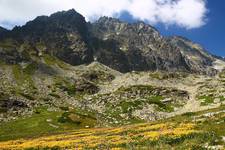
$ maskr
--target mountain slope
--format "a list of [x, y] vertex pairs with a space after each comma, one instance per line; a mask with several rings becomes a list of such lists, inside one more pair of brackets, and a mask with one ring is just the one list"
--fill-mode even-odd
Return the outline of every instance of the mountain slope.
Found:
[[2, 32], [6, 32], [7, 30], [4, 28], [0, 26], [0, 35]]
[[[122, 148], [126, 145], [125, 149], [134, 148], [138, 145], [147, 149], [149, 145], [161, 149], [173, 148], [182, 149], [191, 146], [195, 149], [200, 149], [209, 146], [217, 146], [225, 143], [222, 141], [223, 131], [224, 110], [225, 98], [225, 61], [208, 53], [200, 46], [182, 37], [164, 37], [154, 28], [142, 22], [138, 22], [130, 24], [113, 18], [103, 17], [93, 23], [87, 23], [82, 15], [73, 10], [54, 13], [49, 16], [40, 16], [21, 27], [15, 27], [12, 31], [1, 32], [0, 37], [0, 141], [13, 140], [0, 143], [0, 149], [27, 148], [42, 149], [74, 149], [74, 142], [82, 148], [96, 148], [107, 142], [105, 149], [114, 148]], [[199, 123], [196, 115], [192, 116], [195, 112], [220, 107], [220, 115], [212, 118], [200, 118]], [[160, 120], [154, 125], [145, 122], [152, 122]], [[164, 122], [162, 128], [154, 128]], [[137, 128], [141, 128], [139, 132], [134, 132]], [[213, 134], [208, 130], [213, 127]], [[60, 134], [55, 136], [49, 136], [49, 134]], [[46, 138], [39, 138], [39, 136], [46, 136]], [[131, 142], [129, 137], [134, 137]], [[21, 138], [28, 140], [16, 140]], [[216, 116], [219, 111], [215, 110]], [[207, 119], [205, 124], [203, 119]], [[51, 137], [51, 142], [47, 139]], [[145, 137], [149, 137], [146, 142]], [[183, 126], [179, 123], [186, 124]]]
[[[96, 60], [103, 64], [121, 72], [140, 71], [154, 71], [158, 70], [171, 71], [181, 71], [193, 73], [215, 74], [211, 66], [214, 60], [213, 56], [203, 51], [202, 48], [193, 44], [189, 41], [177, 38], [168, 39], [160, 35], [160, 33], [154, 28], [142, 22], [139, 22], [131, 24], [113, 18], [103, 17], [93, 23], [86, 23], [85, 18], [74, 10], [70, 10], [68, 11], [58, 12], [48, 17], [46, 16], [40, 16], [21, 27], [16, 27], [11, 31], [4, 34], [1, 39], [2, 43], [6, 43], [14, 48], [9, 49], [9, 51], [18, 51], [16, 56], [20, 58], [21, 61], [28, 59], [29, 55], [34, 55], [38, 57], [45, 53], [58, 58], [72, 65], [77, 65], [89, 63]], [[203, 69], [207, 67], [207, 71]]]
[[[88, 63], [92, 60], [92, 56], [91, 51], [87, 44], [88, 40], [88, 34], [85, 20], [83, 16], [79, 14], [74, 10], [72, 10], [55, 13], [50, 16], [42, 16], [38, 17], [32, 21], [29, 22], [25, 25], [21, 27], [15, 27], [12, 31], [7, 33], [2, 39], [4, 40], [9, 39], [15, 40], [18, 45], [16, 45], [18, 51], [23, 51], [29, 53], [31, 53], [36, 56], [40, 56], [45, 53], [55, 56], [66, 62], [67, 62], [73, 65], [77, 65], [81, 64]], [[28, 51], [26, 47], [30, 47]]]
[[[178, 49], [172, 45], [166, 42], [159, 32], [152, 27], [141, 22], [131, 24], [119, 21], [118, 19], [103, 17], [93, 24], [92, 27], [93, 34], [101, 40], [101, 42], [96, 44], [96, 43], [92, 44], [100, 47], [96, 47], [96, 59], [104, 64], [108, 65], [117, 70], [124, 72], [128, 72], [134, 70], [138, 71], [149, 70], [166, 70], [170, 71], [179, 70], [188, 71], [190, 68], [187, 66], [183, 57]], [[110, 46], [104, 46], [108, 44]]]
[[182, 37], [175, 36], [173, 37], [168, 38], [168, 39], [169, 42], [177, 47], [178, 47], [182, 54], [184, 56], [187, 63], [191, 68], [197, 72], [204, 72], [207, 74], [215, 74], [211, 71], [213, 70], [207, 70], [209, 69], [204, 66], [212, 66], [213, 62], [217, 60], [217, 58], [210, 54], [202, 47], [198, 44], [194, 43], [191, 41], [187, 39]]
[[[190, 99], [191, 90], [183, 90], [182, 87], [187, 87], [182, 80], [198, 84], [192, 80], [196, 78], [191, 74], [189, 79], [187, 73], [205, 74], [212, 75], [216, 74], [215, 67], [216, 58], [208, 53], [200, 46], [184, 38], [178, 37], [165, 38], [154, 28], [142, 22], [139, 22], [130, 24], [113, 18], [103, 17], [94, 23], [86, 23], [85, 18], [74, 10], [69, 10], [55, 13], [49, 16], [40, 16], [21, 27], [15, 27], [12, 31], [2, 32], [0, 39], [0, 70], [1, 76], [0, 80], [1, 86], [0, 108], [3, 111], [2, 120], [12, 119], [14, 108], [16, 113], [20, 114], [27, 113], [32, 113], [33, 108], [52, 105], [58, 108], [65, 103], [65, 105], [73, 105], [78, 108], [96, 112], [98, 116], [101, 116], [101, 121], [113, 124], [115, 121], [119, 124], [129, 123], [133, 121], [137, 121], [141, 118], [145, 120], [153, 120], [165, 117], [170, 113], [186, 105]], [[165, 73], [154, 73], [144, 72], [143, 74], [135, 71], [157, 71]], [[176, 79], [181, 82], [182, 86], [176, 86]], [[220, 71], [223, 67], [222, 59], [220, 62]], [[146, 113], [151, 115], [147, 117], [142, 115]], [[128, 118], [121, 122], [120, 118]], [[114, 111], [113, 107], [117, 107], [117, 112]], [[164, 81], [164, 78], [169, 80], [169, 83]], [[218, 93], [223, 89], [216, 89]], [[134, 106], [139, 108], [129, 109]], [[160, 102], [165, 100], [167, 104]], [[199, 76], [205, 80], [206, 77]]]
[[225, 117], [224, 105], [218, 109], [214, 109], [197, 113], [187, 113], [181, 116], [174, 117], [163, 121], [150, 123], [145, 123], [120, 127], [108, 128], [98, 128], [88, 129], [72, 130], [68, 132], [51, 135], [47, 135], [39, 137], [22, 139], [7, 141], [0, 142], [0, 148], [4, 150], [13, 149], [63, 149], [61, 150], [70, 149], [119, 149], [123, 150], [128, 149], [148, 149], [152, 150], [157, 149], [163, 149], [167, 150], [172, 149], [176, 150], [185, 149], [205, 149], [209, 150], [214, 149], [223, 150], [225, 143], [225, 136], [224, 115]]

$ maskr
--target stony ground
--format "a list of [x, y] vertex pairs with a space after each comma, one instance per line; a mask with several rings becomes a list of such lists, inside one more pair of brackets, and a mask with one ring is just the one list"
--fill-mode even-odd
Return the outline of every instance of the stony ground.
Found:
[[[87, 65], [83, 65], [74, 67], [64, 63], [54, 58], [48, 58], [46, 55], [43, 60], [28, 64], [8, 65], [1, 63], [0, 72], [0, 95], [0, 140], [4, 141], [23, 138], [45, 136], [47, 132], [49, 134], [58, 134], [62, 132], [73, 132], [70, 134], [57, 135], [66, 137], [61, 139], [63, 143], [57, 143], [58, 138], [53, 137], [52, 145], [47, 145], [45, 137], [29, 141], [19, 140], [14, 145], [12, 141], [0, 144], [0, 146], [4, 146], [9, 149], [14, 147], [29, 148], [32, 144], [37, 142], [37, 146], [43, 143], [47, 147], [52, 147], [61, 145], [74, 148], [71, 144], [75, 142], [83, 148], [95, 148], [102, 145], [102, 143], [96, 143], [96, 138], [103, 141], [108, 139], [105, 135], [97, 136], [99, 132], [106, 132], [111, 135], [111, 130], [117, 130], [119, 125], [129, 129], [121, 133], [134, 134], [129, 131], [136, 127], [135, 124], [158, 121], [157, 124], [168, 118], [174, 117], [178, 119], [180, 115], [207, 110], [220, 107], [220, 111], [224, 111], [225, 97], [225, 72], [221, 69], [224, 64], [220, 62], [216, 62], [214, 67], [219, 68], [220, 72], [215, 76], [210, 76], [184, 73], [180, 72], [132, 72], [124, 74], [109, 68], [97, 62]], [[158, 148], [168, 148], [172, 146], [161, 139], [161, 130], [165, 131], [166, 140], [178, 140], [186, 138], [186, 134], [181, 134], [178, 139], [171, 135], [175, 134], [172, 129], [176, 130], [181, 128], [182, 121], [177, 124], [173, 120], [170, 125], [166, 123], [162, 126], [168, 126], [168, 128], [161, 128], [157, 129], [156, 133], [150, 137], [150, 145], [154, 143], [154, 139], [163, 143], [154, 145]], [[135, 142], [139, 146], [147, 148], [149, 144], [146, 138], [142, 138], [130, 143], [133, 139], [121, 140], [122, 136], [113, 133], [112, 141], [116, 143], [110, 143], [105, 147], [114, 148], [124, 148], [133, 147]], [[75, 134], [93, 132], [94, 136], [85, 135], [84, 138], [90, 138], [90, 143], [79, 143], [83, 141], [73, 141], [77, 138]], [[189, 120], [194, 129], [190, 131], [190, 137], [194, 134], [201, 132], [198, 128], [201, 124], [196, 124]], [[140, 131], [139, 136], [144, 137], [153, 132], [147, 131], [145, 132]], [[151, 129], [152, 124], [139, 124]], [[200, 147], [207, 147], [212, 145], [206, 143]], [[72, 137], [67, 142], [67, 136]], [[197, 139], [204, 138], [198, 135]], [[118, 144], [117, 141], [122, 141], [124, 142]], [[218, 135], [221, 131], [215, 131]], [[95, 146], [90, 144], [95, 142]], [[210, 123], [208, 126], [214, 126]], [[96, 128], [105, 128], [103, 129], [94, 129]], [[74, 130], [80, 130], [75, 133]], [[25, 143], [20, 145], [17, 143]], [[217, 146], [221, 144], [213, 144]], [[219, 111], [216, 110], [216, 115]], [[189, 137], [189, 130], [187, 136]]]

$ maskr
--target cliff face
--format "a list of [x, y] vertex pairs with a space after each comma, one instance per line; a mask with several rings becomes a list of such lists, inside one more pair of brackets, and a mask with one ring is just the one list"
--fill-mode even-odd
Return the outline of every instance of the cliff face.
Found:
[[194, 43], [191, 41], [182, 37], [179, 37], [176, 36], [168, 38], [168, 42], [179, 48], [180, 51], [184, 57], [189, 67], [192, 68], [193, 71], [197, 72], [201, 72], [208, 73], [212, 72], [212, 70], [210, 70], [205, 66], [211, 66], [212, 64], [217, 58], [208, 53], [203, 47], [198, 44]]
[[[56, 57], [72, 65], [78, 65], [92, 62], [94, 59], [101, 63], [121, 72], [138, 71], [144, 71], [149, 70], [153, 71], [157, 70], [174, 71], [180, 71], [202, 73], [210, 72], [212, 70], [204, 70], [213, 63], [214, 57], [209, 54], [202, 48], [200, 46], [180, 37], [165, 38], [153, 27], [142, 22], [132, 23], [134, 24], [126, 23], [114, 18], [102, 17], [97, 21], [93, 23], [87, 23], [84, 17], [74, 10], [70, 10], [68, 11], [58, 12], [48, 17], [46, 16], [40, 16], [21, 27], [16, 27], [11, 31], [5, 32], [1, 35], [0, 54], [5, 56], [7, 62], [11, 62], [9, 59], [18, 58], [12, 62], [29, 60], [32, 54], [39, 57], [46, 53]], [[11, 53], [13, 50], [13, 56]]]
[[[169, 70], [171, 71], [176, 70], [180, 70], [187, 71], [191, 69], [187, 65], [183, 56], [178, 48], [172, 44], [168, 42], [161, 36], [157, 30], [150, 26], [143, 23], [144, 22], [139, 22], [132, 24], [122, 22], [116, 19], [111, 18], [103, 17], [93, 24], [91, 30], [96, 38], [100, 40], [100, 43], [106, 43], [109, 45], [99, 44], [92, 44], [97, 46], [95, 56], [99, 61], [117, 70], [124, 72], [135, 70]], [[114, 61], [116, 63], [110, 63]], [[113, 55], [116, 53], [118, 55]]]
[[0, 26], [0, 38], [1, 40], [1, 36], [2, 38], [8, 30]]
[[7, 30], [4, 28], [0, 26], [0, 35], [2, 32], [6, 32]]
[[[88, 46], [88, 32], [86, 24], [85, 18], [79, 14], [74, 10], [70, 10], [56, 13], [48, 17], [46, 16], [42, 16], [38, 17], [32, 21], [29, 22], [25, 25], [21, 27], [15, 27], [11, 32], [6, 34], [4, 39], [12, 39], [18, 42], [19, 45], [26, 45], [33, 48], [28, 52], [33, 51], [36, 55], [40, 55], [44, 52], [57, 57], [64, 61], [73, 65], [77, 65], [85, 63], [89, 63], [92, 59], [91, 49]], [[24, 48], [22, 51], [26, 51]]]

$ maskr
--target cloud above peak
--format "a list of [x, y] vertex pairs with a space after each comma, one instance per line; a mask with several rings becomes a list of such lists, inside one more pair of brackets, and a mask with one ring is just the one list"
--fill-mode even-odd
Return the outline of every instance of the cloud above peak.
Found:
[[63, 10], [67, 10], [73, 8], [86, 17], [87, 20], [92, 21], [97, 19], [102, 16], [106, 16], [115, 17], [119, 18], [123, 12], [127, 12], [135, 19], [145, 21], [151, 24], [161, 23], [167, 26], [174, 25], [184, 28], [188, 29], [197, 28], [203, 26], [206, 22], [206, 15], [208, 11], [206, 7], [206, 0], [118, 0], [120, 1], [114, 0], [58, 0], [0, 0], [0, 26], [4, 26], [9, 28], [13, 25], [21, 25], [28, 21], [33, 19], [37, 16], [42, 15], [49, 15], [57, 11]]

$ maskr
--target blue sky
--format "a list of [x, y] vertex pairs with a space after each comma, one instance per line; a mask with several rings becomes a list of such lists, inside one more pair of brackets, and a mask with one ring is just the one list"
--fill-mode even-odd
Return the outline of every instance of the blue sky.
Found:
[[209, 11], [207, 15], [207, 21], [205, 25], [199, 28], [193, 29], [188, 30], [174, 26], [170, 26], [167, 30], [164, 25], [157, 25], [156, 28], [164, 35], [175, 35], [173, 34], [184, 36], [198, 43], [199, 43], [206, 49], [212, 53], [215, 54], [219, 56], [225, 56], [225, 0], [208, 0], [207, 5]]
[[116, 17], [130, 22], [138, 20], [144, 21], [157, 28], [163, 36], [178, 35], [183, 36], [193, 41], [202, 45], [205, 49], [214, 54], [221, 56], [225, 56], [225, 0], [120, 0], [119, 2], [115, 0], [43, 0], [0, 0], [0, 26], [10, 29], [16, 25], [22, 25], [40, 15], [49, 15], [57, 11], [66, 10], [73, 8], [83, 15], [87, 21], [96, 21], [99, 17], [104, 16]]
[[[220, 56], [225, 56], [225, 0], [208, 0], [206, 4], [206, 6], [208, 10], [206, 14], [206, 24], [200, 27], [191, 29], [181, 28], [180, 26], [176, 25], [169, 25], [162, 23], [158, 23], [153, 25], [154, 27], [158, 29], [161, 34], [165, 36], [170, 36], [177, 35], [185, 37], [193, 41], [194, 42], [201, 44], [206, 50], [213, 54]], [[121, 20], [131, 22], [135, 22], [136, 20], [127, 12], [123, 12], [123, 13], [120, 17]], [[196, 14], [191, 14], [194, 15]]]

